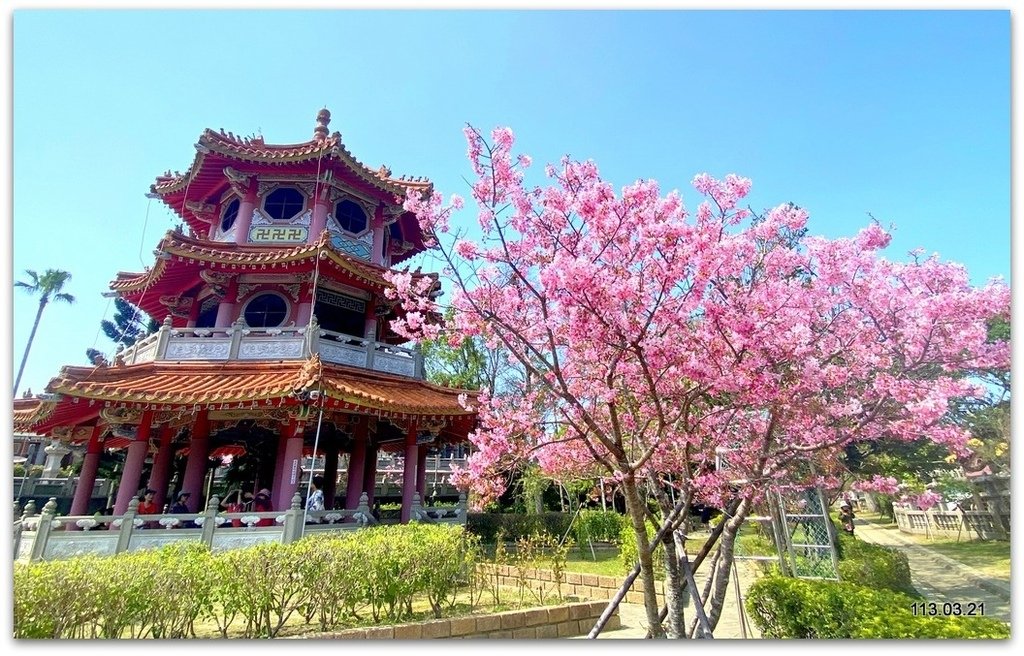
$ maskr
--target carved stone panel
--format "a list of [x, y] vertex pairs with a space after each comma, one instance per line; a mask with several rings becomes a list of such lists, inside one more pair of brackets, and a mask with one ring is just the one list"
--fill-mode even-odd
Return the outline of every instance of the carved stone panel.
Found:
[[291, 339], [253, 339], [243, 340], [240, 345], [238, 355], [239, 359], [290, 359], [301, 358], [303, 354], [303, 338], [293, 338]]
[[411, 377], [415, 375], [415, 362], [410, 358], [406, 358], [378, 353], [374, 357], [373, 370]]
[[366, 368], [366, 350], [343, 346], [321, 339], [318, 348], [321, 360], [327, 362], [363, 368]]
[[185, 338], [171, 341], [167, 346], [164, 360], [227, 360], [230, 352], [230, 341], [226, 339], [203, 339], [193, 340]]
[[61, 535], [51, 535], [46, 547], [45, 559], [50, 560], [62, 559], [89, 554], [104, 556], [112, 555], [116, 552], [117, 532], [98, 531], [96, 532], [77, 532], [73, 537]]

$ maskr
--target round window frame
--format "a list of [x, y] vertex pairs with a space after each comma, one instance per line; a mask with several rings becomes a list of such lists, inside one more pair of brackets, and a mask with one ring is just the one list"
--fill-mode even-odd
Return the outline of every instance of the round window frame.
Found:
[[[309, 204], [310, 198], [299, 187], [289, 184], [278, 185], [266, 192], [261, 200], [260, 205], [261, 212], [271, 221], [280, 223], [293, 221], [296, 217], [300, 216], [309, 209]], [[296, 192], [302, 199], [302, 206], [299, 211], [285, 218], [276, 218], [268, 211], [266, 205], [271, 196], [279, 191], [290, 190]]]
[[[274, 290], [261, 290], [255, 292], [247, 299], [243, 305], [239, 316], [242, 320], [244, 327], [255, 330], [263, 330], [279, 328], [285, 325], [292, 313], [292, 307], [287, 298], [281, 293]], [[273, 296], [278, 298], [285, 304], [285, 313], [280, 323], [273, 326], [252, 326], [249, 322], [246, 316], [247, 311], [251, 303], [264, 296]]]

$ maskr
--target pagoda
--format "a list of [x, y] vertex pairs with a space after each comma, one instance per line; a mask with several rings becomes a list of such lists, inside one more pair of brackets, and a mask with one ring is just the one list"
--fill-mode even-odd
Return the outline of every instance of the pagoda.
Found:
[[64, 367], [39, 397], [14, 400], [14, 429], [40, 434], [70, 445], [84, 445], [86, 452], [70, 515], [85, 513], [103, 449], [126, 450], [113, 511], [121, 515], [142, 488], [153, 488], [159, 507], [181, 492], [190, 492], [193, 513], [201, 510], [207, 471], [218, 458], [246, 456], [253, 465], [251, 488], [269, 488], [274, 511], [287, 509], [301, 482], [304, 456], [323, 455], [326, 507], [334, 506], [339, 459], [347, 453], [345, 509], [355, 509], [363, 492], [373, 502], [378, 451], [390, 451], [404, 461], [401, 521], [409, 521], [414, 494], [424, 495], [427, 449], [465, 441], [477, 418], [458, 398], [467, 392], [427, 384], [420, 350], [406, 347], [388, 325], [402, 309], [387, 299], [385, 272], [427, 248], [416, 216], [402, 207], [407, 194], [431, 193], [432, 184], [423, 178], [392, 177], [389, 168], [369, 169], [347, 150], [338, 131], [329, 134], [330, 112], [322, 109], [310, 142], [270, 146], [260, 136], [241, 138], [223, 131], [204, 130], [195, 146], [197, 153], [187, 172], [157, 176], [151, 192], [183, 220], [183, 226], [165, 234], [155, 249], [155, 264], [140, 273], [117, 273], [110, 290], [163, 322], [158, 331], [117, 354], [112, 362]]

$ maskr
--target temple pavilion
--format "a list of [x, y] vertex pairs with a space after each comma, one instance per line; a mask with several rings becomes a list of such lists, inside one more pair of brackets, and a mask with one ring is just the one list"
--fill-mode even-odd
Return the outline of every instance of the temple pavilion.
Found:
[[312, 140], [294, 145], [270, 145], [260, 136], [246, 138], [206, 129], [197, 140], [195, 158], [186, 172], [158, 176], [150, 191], [184, 221], [158, 242], [153, 265], [142, 272], [117, 273], [110, 290], [164, 323], [155, 333], [95, 366], [65, 366], [38, 397], [14, 400], [14, 429], [43, 435], [70, 445], [84, 445], [86, 452], [70, 515], [84, 514], [103, 449], [126, 452], [113, 511], [120, 515], [142, 488], [153, 488], [160, 507], [182, 491], [191, 492], [191, 511], [201, 511], [208, 469], [223, 456], [246, 457], [253, 466], [250, 489], [270, 488], [274, 510], [286, 509], [301, 483], [303, 458], [322, 455], [328, 509], [335, 503], [339, 459], [347, 453], [345, 508], [354, 509], [364, 491], [373, 502], [379, 451], [389, 451], [403, 461], [402, 521], [408, 521], [414, 493], [424, 494], [427, 449], [464, 442], [476, 419], [458, 400], [463, 392], [426, 383], [421, 353], [389, 329], [389, 323], [401, 309], [386, 300], [384, 272], [426, 249], [417, 218], [402, 207], [407, 194], [430, 193], [433, 185], [423, 178], [392, 177], [389, 168], [370, 169], [348, 152], [338, 131], [329, 134], [330, 112], [320, 110]]

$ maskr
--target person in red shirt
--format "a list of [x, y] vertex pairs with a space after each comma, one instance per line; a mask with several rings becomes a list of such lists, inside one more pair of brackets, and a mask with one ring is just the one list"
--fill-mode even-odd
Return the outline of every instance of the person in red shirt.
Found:
[[[270, 496], [270, 491], [264, 487], [257, 493], [253, 502], [253, 511], [258, 512], [269, 512], [273, 510], [271, 505]], [[270, 526], [274, 525], [274, 519], [270, 518], [261, 518], [255, 526]]]
[[144, 492], [137, 509], [138, 514], [158, 514], [159, 510], [156, 505], [154, 499], [156, 493], [155, 490], [147, 488]]
[[[154, 498], [156, 491], [148, 488], [144, 491], [142, 499], [138, 505], [137, 511], [139, 515], [159, 514], [160, 510], [155, 503]], [[157, 527], [157, 523], [153, 521], [148, 521], [143, 526], [147, 528], [153, 528]]]

